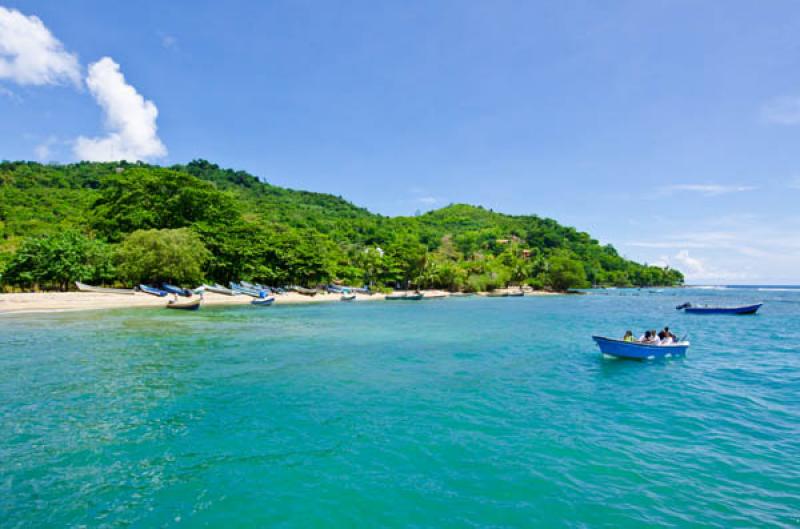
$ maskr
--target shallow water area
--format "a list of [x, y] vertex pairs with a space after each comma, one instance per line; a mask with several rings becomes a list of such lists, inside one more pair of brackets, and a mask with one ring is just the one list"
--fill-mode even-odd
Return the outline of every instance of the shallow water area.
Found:
[[[598, 290], [584, 296], [443, 299], [415, 302], [344, 303], [274, 307], [206, 307], [195, 313], [149, 309], [0, 317], [0, 518], [3, 527], [366, 527], [640, 527], [644, 526], [793, 527], [800, 525], [800, 289], [720, 289]], [[692, 342], [687, 357], [652, 363], [603, 359], [590, 335], [620, 335], [666, 325]], [[765, 301], [757, 316], [693, 316], [673, 309], [681, 302], [732, 304]]]

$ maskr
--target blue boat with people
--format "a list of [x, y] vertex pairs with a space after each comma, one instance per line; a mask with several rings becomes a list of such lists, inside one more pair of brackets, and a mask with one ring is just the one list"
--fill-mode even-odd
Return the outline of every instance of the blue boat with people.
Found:
[[755, 314], [764, 303], [732, 307], [706, 306], [695, 306], [690, 303], [685, 303], [676, 307], [677, 310], [684, 310], [685, 313], [698, 314], [722, 314], [745, 315], [750, 315]]
[[647, 360], [683, 356], [685, 355], [690, 345], [688, 341], [679, 341], [673, 344], [663, 345], [644, 343], [633, 341], [628, 341], [598, 336], [592, 336], [593, 339], [597, 344], [603, 354], [619, 358], [642, 360]]

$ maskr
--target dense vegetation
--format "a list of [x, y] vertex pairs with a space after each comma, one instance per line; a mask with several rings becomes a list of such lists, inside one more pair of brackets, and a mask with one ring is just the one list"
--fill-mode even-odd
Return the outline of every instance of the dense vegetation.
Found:
[[511, 216], [468, 205], [453, 205], [415, 217], [390, 218], [374, 214], [331, 195], [291, 190], [270, 185], [245, 172], [222, 169], [204, 160], [166, 168], [138, 163], [81, 163], [66, 165], [46, 165], [30, 162], [0, 162], [0, 284], [5, 288], [68, 288], [75, 279], [104, 284], [130, 284], [165, 280], [191, 285], [204, 279], [222, 283], [240, 279], [274, 285], [292, 284], [315, 285], [336, 280], [379, 287], [436, 287], [454, 290], [489, 290], [517, 283], [559, 290], [597, 285], [634, 286], [679, 284], [684, 280], [679, 271], [634, 263], [619, 256], [611, 245], [602, 246], [587, 234], [538, 216]]

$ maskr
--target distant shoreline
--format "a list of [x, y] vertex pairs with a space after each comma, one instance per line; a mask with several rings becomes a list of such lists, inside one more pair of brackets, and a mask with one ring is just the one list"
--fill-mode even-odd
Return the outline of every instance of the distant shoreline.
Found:
[[[70, 312], [140, 307], [163, 308], [171, 297], [161, 298], [141, 293], [131, 295], [82, 292], [38, 292], [34, 293], [18, 293], [0, 294], [0, 315], [9, 314], [24, 314]], [[276, 296], [275, 305], [340, 302], [341, 294], [318, 293], [314, 296], [307, 296], [293, 292]], [[229, 296], [207, 292], [204, 296], [204, 306], [225, 306], [248, 305], [253, 298], [244, 295]], [[354, 302], [373, 301], [382, 301], [387, 297], [383, 294], [364, 295], [358, 293]], [[449, 297], [449, 293], [437, 290], [424, 290], [423, 295], [430, 297]], [[560, 295], [559, 293], [542, 291], [528, 291], [525, 296], [549, 296]], [[265, 310], [254, 306], [253, 310]], [[480, 297], [487, 293], [479, 293]]]

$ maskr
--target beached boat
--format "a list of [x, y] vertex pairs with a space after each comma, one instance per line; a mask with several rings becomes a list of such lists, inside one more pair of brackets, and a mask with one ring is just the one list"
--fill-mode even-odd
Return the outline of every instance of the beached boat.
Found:
[[262, 299], [267, 297], [269, 293], [267, 290], [250, 288], [251, 287], [245, 287], [244, 285], [231, 282], [230, 285], [232, 292], [247, 295], [252, 297]]
[[352, 293], [343, 293], [340, 298], [341, 301], [352, 301], [356, 299], [356, 294]]
[[756, 313], [763, 304], [761, 303], [750, 305], [732, 307], [698, 306], [694, 306], [689, 303], [685, 303], [676, 307], [677, 310], [683, 310], [687, 313], [696, 314], [722, 314], [745, 315], [751, 315]]
[[175, 286], [167, 283], [162, 283], [162, 289], [169, 293], [184, 297], [191, 297], [193, 294], [191, 290]]
[[645, 360], [678, 356], [685, 355], [690, 344], [686, 341], [682, 341], [674, 344], [666, 345], [661, 345], [645, 344], [637, 342], [628, 342], [621, 340], [597, 336], [592, 337], [597, 344], [603, 354], [620, 358]]
[[298, 286], [291, 286], [289, 290], [303, 295], [310, 296], [314, 296], [318, 294], [318, 290], [314, 289], [310, 289]]
[[84, 292], [98, 293], [111, 294], [117, 294], [132, 295], [135, 293], [134, 289], [122, 289], [110, 288], [98, 287], [82, 283], [78, 281], [75, 281], [75, 284], [79, 291]]
[[405, 300], [409, 301], [418, 300], [422, 300], [424, 296], [422, 293], [416, 293], [412, 294], [405, 293], [401, 294], [390, 294], [385, 297], [385, 300]]
[[201, 290], [223, 295], [233, 296], [238, 295], [238, 292], [215, 283], [214, 285], [208, 285], [204, 284], [196, 290]]
[[514, 291], [508, 292], [508, 297], [522, 297], [525, 295], [524, 291], [520, 290], [516, 291]]
[[137, 288], [142, 292], [151, 295], [159, 297], [163, 297], [167, 296], [168, 292], [148, 285], [140, 284]]
[[504, 291], [493, 291], [486, 294], [487, 297], [509, 297], [509, 293]]
[[469, 297], [474, 295], [474, 293], [458, 292], [451, 292], [449, 297]]
[[170, 309], [187, 310], [198, 310], [202, 302], [202, 297], [198, 297], [192, 300], [184, 301], [170, 300], [166, 307], [166, 308]]
[[347, 292], [352, 293], [367, 294], [371, 294], [370, 288], [362, 287], [356, 287], [336, 285], [328, 285], [326, 288], [327, 291], [331, 293], [343, 293]]
[[251, 305], [260, 306], [269, 306], [273, 304], [275, 300], [275, 297], [270, 296], [262, 299], [255, 299], [251, 300]]
[[269, 287], [259, 284], [250, 283], [245, 281], [242, 281], [239, 283], [242, 287], [257, 291], [265, 291], [268, 295], [271, 290]]

